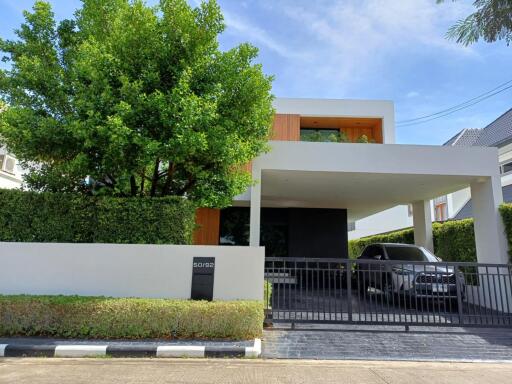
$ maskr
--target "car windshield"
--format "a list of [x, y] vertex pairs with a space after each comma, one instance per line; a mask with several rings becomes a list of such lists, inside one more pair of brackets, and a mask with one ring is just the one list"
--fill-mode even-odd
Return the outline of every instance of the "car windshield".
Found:
[[438, 260], [435, 256], [422, 247], [391, 246], [386, 246], [386, 249], [389, 260], [414, 261], [437, 262]]

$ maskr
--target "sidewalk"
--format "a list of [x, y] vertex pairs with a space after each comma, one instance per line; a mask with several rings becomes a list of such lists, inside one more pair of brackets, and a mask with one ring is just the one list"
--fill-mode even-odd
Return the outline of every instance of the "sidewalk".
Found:
[[89, 383], [101, 384], [106, 383], [122, 384], [127, 383], [184, 383], [220, 383], [224, 384], [239, 383], [281, 383], [285, 384], [312, 383], [332, 384], [336, 383], [393, 384], [397, 383], [432, 384], [442, 383], [457, 384], [496, 384], [512, 382], [512, 364], [462, 363], [337, 361], [277, 360], [184, 359], [35, 359], [29, 358], [23, 359], [0, 359], [0, 383], [33, 384], [76, 383], [76, 384]]

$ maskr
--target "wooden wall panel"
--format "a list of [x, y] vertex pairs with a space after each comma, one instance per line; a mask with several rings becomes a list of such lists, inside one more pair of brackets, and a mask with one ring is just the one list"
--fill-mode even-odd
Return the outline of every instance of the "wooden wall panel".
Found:
[[220, 209], [202, 208], [198, 208], [196, 211], [196, 224], [200, 226], [194, 233], [193, 238], [193, 245], [219, 245], [220, 217]]
[[383, 143], [383, 135], [382, 120], [380, 120], [379, 124], [378, 124], [373, 131], [374, 135], [374, 139], [376, 143]]
[[273, 127], [273, 131], [272, 140], [281, 141], [300, 141], [300, 115], [290, 114], [276, 114], [274, 118]]
[[242, 166], [242, 170], [246, 171], [250, 173], [252, 173], [252, 161]]

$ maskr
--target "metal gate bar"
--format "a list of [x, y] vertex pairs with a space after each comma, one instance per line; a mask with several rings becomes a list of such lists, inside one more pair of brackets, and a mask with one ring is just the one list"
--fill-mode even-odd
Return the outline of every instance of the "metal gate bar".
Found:
[[265, 278], [272, 289], [267, 290], [265, 301], [266, 321], [272, 323], [341, 323], [362, 324], [490, 327], [512, 327], [512, 271], [510, 265], [454, 262], [414, 262], [320, 258], [266, 258], [265, 269]]

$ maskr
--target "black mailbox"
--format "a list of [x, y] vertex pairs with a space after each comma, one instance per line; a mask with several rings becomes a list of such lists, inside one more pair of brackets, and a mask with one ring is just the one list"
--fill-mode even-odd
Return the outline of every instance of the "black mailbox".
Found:
[[211, 301], [213, 298], [214, 274], [215, 266], [215, 257], [194, 257], [193, 260], [192, 283], [191, 294], [191, 299], [196, 300], [207, 300]]

